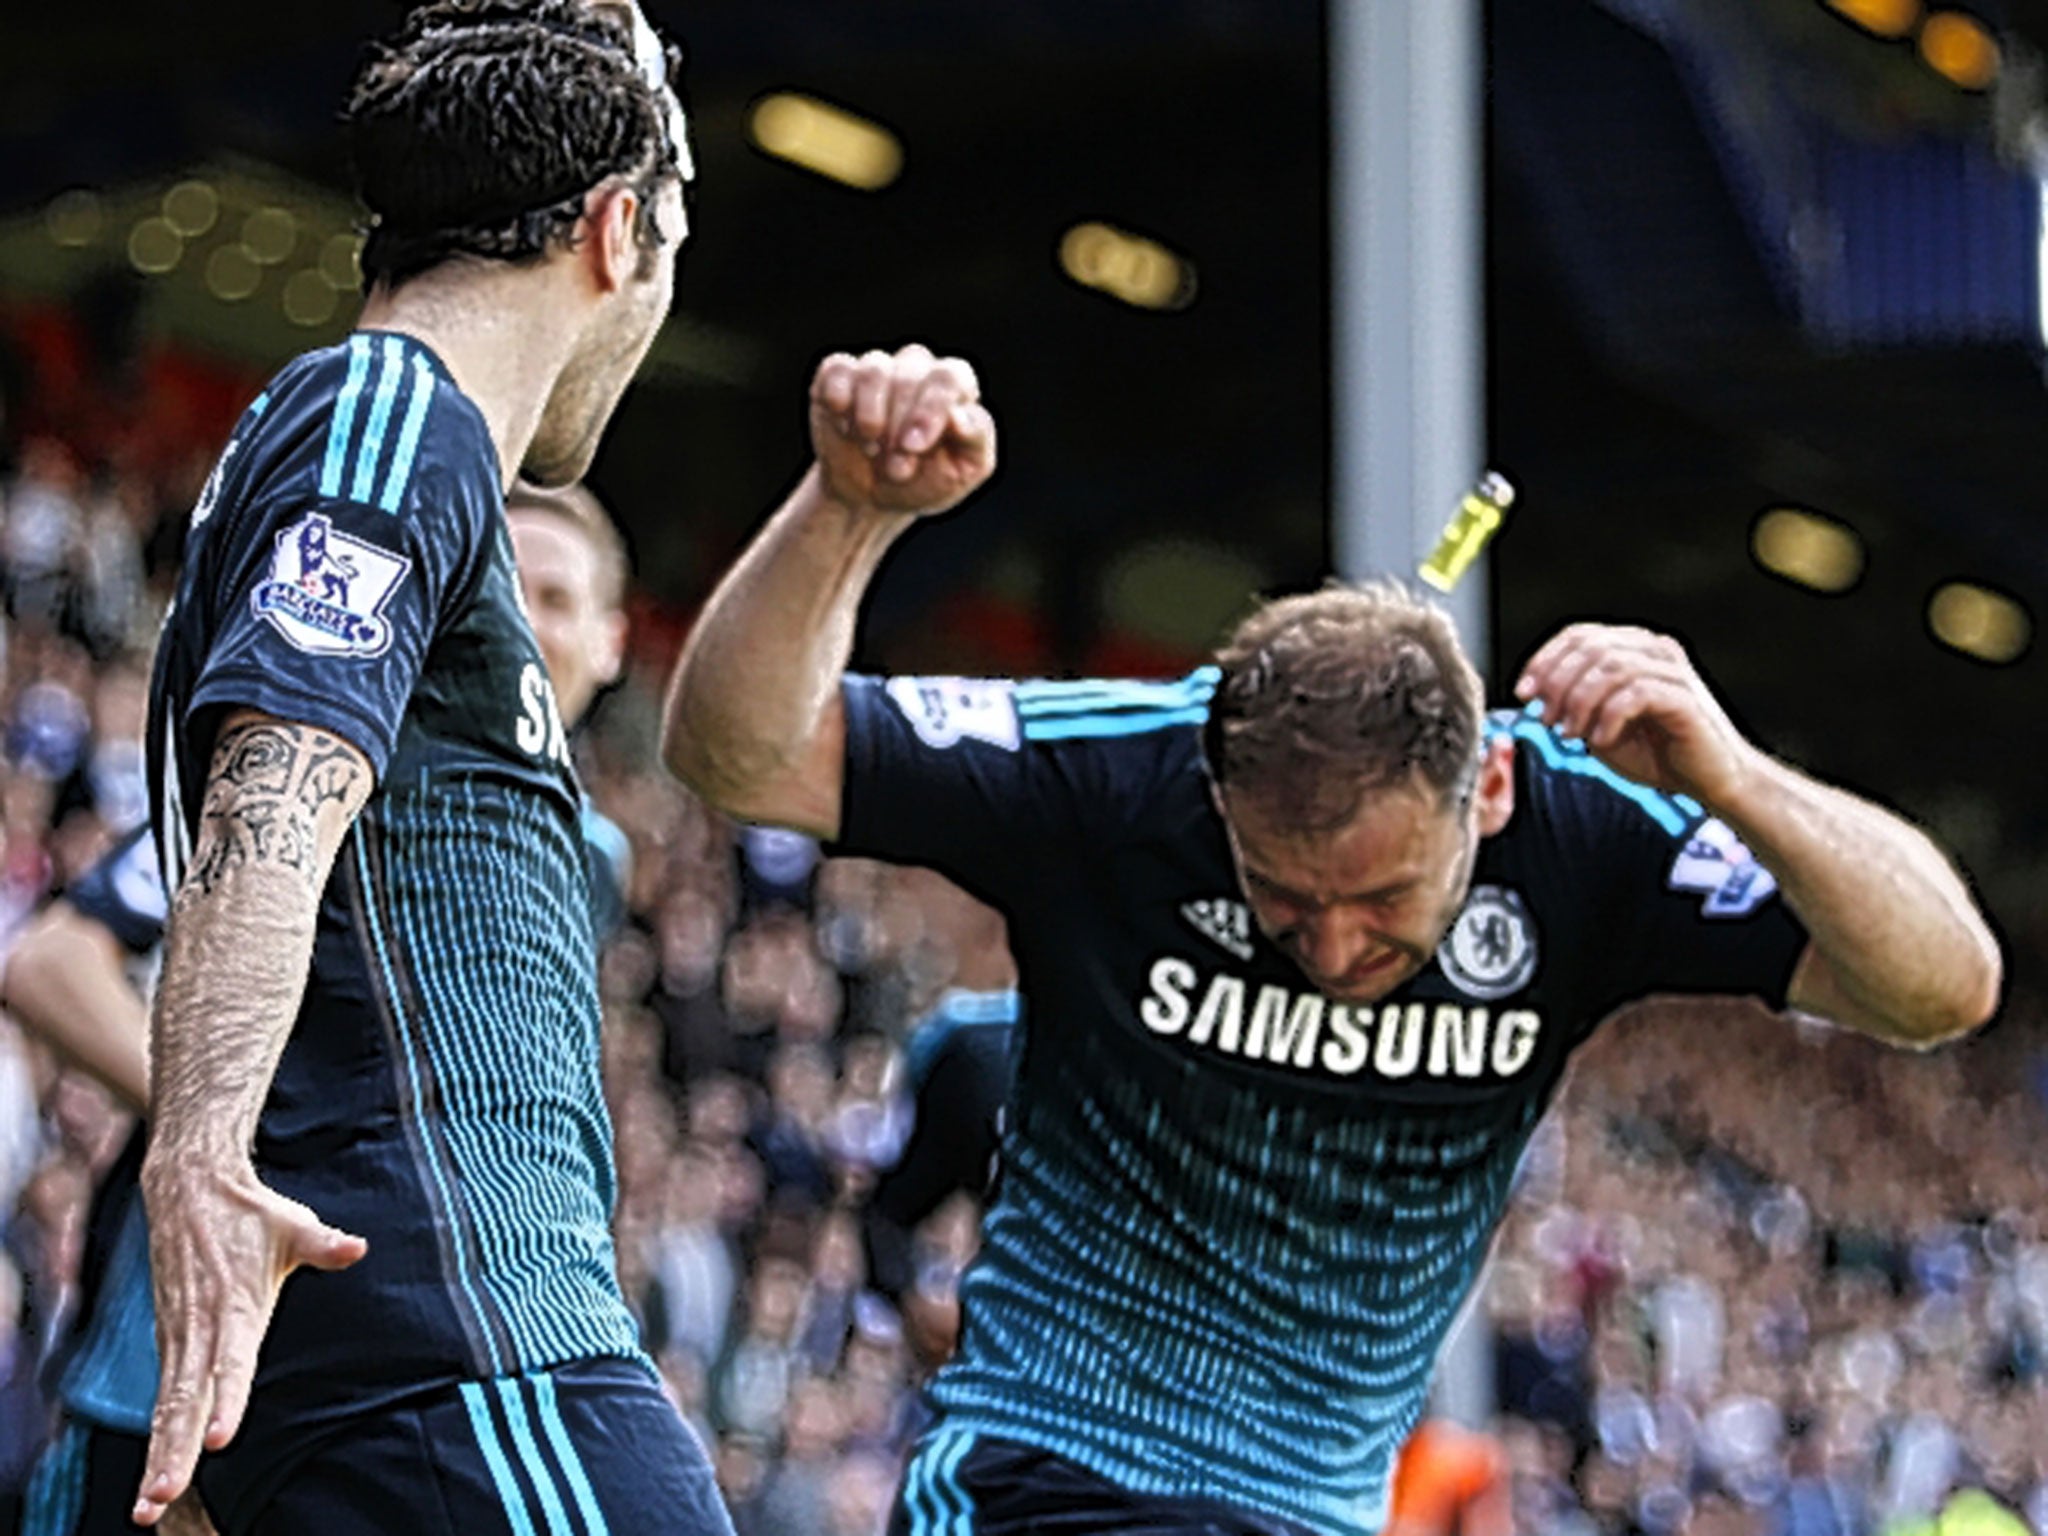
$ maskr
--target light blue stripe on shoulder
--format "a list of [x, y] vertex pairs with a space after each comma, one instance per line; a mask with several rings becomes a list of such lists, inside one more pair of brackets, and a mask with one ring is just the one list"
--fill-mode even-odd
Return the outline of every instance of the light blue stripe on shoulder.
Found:
[[377, 466], [382, 455], [395, 396], [405, 370], [404, 344], [398, 336], [386, 336], [383, 341], [381, 362], [371, 408], [359, 449], [350, 499], [368, 504], [374, 492]]
[[422, 356], [415, 354], [412, 358], [414, 380], [393, 458], [378, 505], [384, 512], [396, 514], [401, 506], [428, 411], [438, 386], [438, 378]]
[[270, 399], [267, 391], [258, 395], [248, 408], [248, 414], [253, 419], [259, 419], [267, 409]]
[[500, 1378], [494, 1383], [515, 1446], [541, 1502], [549, 1536], [576, 1536], [550, 1470], [542, 1457], [533, 1435], [518, 1381], [511, 1378]]
[[526, 1498], [519, 1486], [492, 1420], [482, 1384], [474, 1382], [464, 1382], [460, 1389], [479, 1447], [505, 1510], [515, 1536], [536, 1536]]
[[1202, 725], [1208, 718], [1207, 704], [1197, 706], [1126, 713], [1064, 715], [1030, 718], [1023, 721], [1023, 733], [1026, 739], [1040, 741], [1119, 737], [1143, 734], [1186, 725]]
[[350, 337], [348, 373], [336, 400], [325, 452], [319, 490], [323, 497], [341, 496], [348, 448], [352, 435], [357, 404], [367, 374], [370, 357], [370, 338], [361, 334]]
[[1209, 665], [1173, 682], [1151, 682], [1127, 680], [1029, 681], [1017, 684], [1013, 693], [1020, 715], [1095, 712], [1121, 707], [1178, 708], [1206, 702], [1213, 694], [1220, 676], [1220, 669]]
[[608, 1526], [582, 1463], [562, 1420], [552, 1377], [544, 1372], [533, 1378], [541, 1423], [545, 1435], [569, 1481], [573, 1498], [582, 1517], [588, 1536], [609, 1536]]
[[1515, 741], [1533, 746], [1548, 768], [1598, 781], [1642, 810], [1668, 835], [1678, 837], [1704, 813], [1702, 806], [1689, 796], [1668, 794], [1623, 776], [1592, 754], [1581, 740], [1561, 738], [1554, 728], [1526, 713], [1514, 721], [1511, 734]]

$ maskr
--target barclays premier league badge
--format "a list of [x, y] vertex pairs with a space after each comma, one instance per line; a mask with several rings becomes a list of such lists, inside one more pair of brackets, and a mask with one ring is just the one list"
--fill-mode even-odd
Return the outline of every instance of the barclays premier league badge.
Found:
[[1506, 997], [1526, 987], [1536, 971], [1537, 949], [1534, 926], [1519, 894], [1501, 887], [1488, 885], [1473, 888], [1463, 909], [1438, 948], [1436, 959], [1444, 974], [1455, 986], [1472, 997], [1489, 1001]]
[[252, 605], [293, 647], [312, 655], [373, 657], [382, 654], [390, 644], [392, 629], [381, 613], [410, 570], [410, 559], [336, 530], [328, 516], [313, 512], [278, 534], [270, 576], [252, 593]]
[[944, 749], [968, 738], [1015, 752], [1020, 746], [1020, 728], [1011, 685], [1002, 681], [940, 677], [896, 677], [886, 685], [888, 695], [906, 717], [921, 740], [931, 747]]

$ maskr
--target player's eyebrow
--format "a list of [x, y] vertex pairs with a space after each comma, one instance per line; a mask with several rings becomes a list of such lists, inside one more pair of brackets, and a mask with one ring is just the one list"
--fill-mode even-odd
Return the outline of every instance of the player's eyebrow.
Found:
[[1241, 861], [1241, 866], [1246, 879], [1288, 904], [1315, 910], [1351, 902], [1375, 902], [1400, 896], [1413, 889], [1417, 882], [1415, 877], [1404, 877], [1369, 891], [1340, 895], [1327, 902], [1298, 891]]
[[1292, 905], [1305, 906], [1319, 905], [1315, 900], [1267, 876], [1241, 860], [1242, 873], [1246, 881], [1261, 888], [1272, 895]]

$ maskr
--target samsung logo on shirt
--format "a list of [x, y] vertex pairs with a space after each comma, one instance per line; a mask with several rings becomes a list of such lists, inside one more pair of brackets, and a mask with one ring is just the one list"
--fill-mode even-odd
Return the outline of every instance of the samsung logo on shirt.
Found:
[[1137, 1015], [1149, 1032], [1216, 1053], [1347, 1078], [1366, 1071], [1387, 1080], [1422, 1078], [1472, 1081], [1510, 1078], [1522, 1072], [1534, 1058], [1543, 1022], [1533, 1009], [1500, 1010], [1449, 1003], [1397, 1002], [1352, 1005], [1224, 973], [1211, 975], [1204, 987], [1198, 967], [1179, 956], [1161, 956], [1148, 969], [1148, 993], [1138, 1002]]

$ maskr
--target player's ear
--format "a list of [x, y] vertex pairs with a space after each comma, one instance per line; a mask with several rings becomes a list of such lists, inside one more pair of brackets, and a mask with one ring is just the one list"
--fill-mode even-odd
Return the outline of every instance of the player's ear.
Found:
[[1514, 746], [1511, 738], [1503, 734], [1489, 741], [1484, 750], [1475, 791], [1479, 830], [1482, 837], [1495, 835], [1505, 828], [1514, 811], [1515, 787], [1513, 768]]
[[586, 229], [582, 243], [591, 274], [601, 293], [609, 293], [624, 288], [634, 277], [640, 265], [637, 232], [641, 208], [640, 193], [622, 182], [614, 181], [595, 189], [586, 202], [584, 218]]

